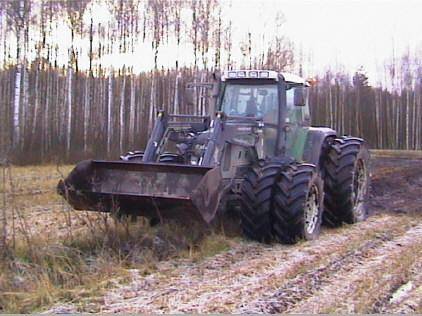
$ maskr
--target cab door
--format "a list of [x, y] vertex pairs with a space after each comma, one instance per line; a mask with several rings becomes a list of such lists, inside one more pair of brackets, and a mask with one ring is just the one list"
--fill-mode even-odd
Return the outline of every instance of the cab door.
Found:
[[308, 89], [302, 85], [291, 86], [287, 85], [286, 92], [286, 112], [283, 130], [285, 134], [286, 154], [292, 157], [298, 161], [302, 161], [303, 153], [305, 145], [306, 139], [310, 124], [310, 119], [308, 101]]

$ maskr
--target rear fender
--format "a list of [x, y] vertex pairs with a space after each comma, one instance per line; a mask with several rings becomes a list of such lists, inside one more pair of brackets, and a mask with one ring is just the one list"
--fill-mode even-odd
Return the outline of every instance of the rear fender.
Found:
[[324, 154], [324, 146], [327, 140], [331, 138], [336, 138], [336, 133], [333, 129], [321, 127], [316, 128], [311, 126], [308, 131], [304, 148], [302, 159], [304, 162], [313, 164], [316, 166], [321, 167], [321, 159]]

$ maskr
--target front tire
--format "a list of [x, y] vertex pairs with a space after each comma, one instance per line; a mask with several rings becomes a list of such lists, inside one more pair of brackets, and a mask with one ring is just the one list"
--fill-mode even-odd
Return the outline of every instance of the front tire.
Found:
[[262, 242], [269, 242], [272, 240], [271, 217], [272, 195], [273, 187], [281, 166], [277, 163], [273, 162], [263, 163], [262, 167], [251, 168], [241, 186], [241, 208], [240, 213], [242, 230], [245, 236], [250, 239]]
[[324, 218], [324, 223], [331, 227], [335, 227], [345, 223], [352, 224], [366, 219], [368, 214], [365, 203], [368, 196], [369, 185], [370, 181], [369, 170], [369, 151], [364, 141], [359, 138], [347, 137], [343, 137], [334, 140], [329, 149], [324, 164], [325, 177], [324, 181], [325, 185], [325, 198], [324, 203], [325, 207]]
[[320, 175], [317, 171], [315, 166], [310, 164], [292, 164], [282, 171], [274, 188], [273, 213], [273, 231], [276, 238], [280, 243], [292, 244], [301, 239], [310, 240], [316, 239], [319, 235], [322, 220], [324, 191], [323, 190], [323, 182]]

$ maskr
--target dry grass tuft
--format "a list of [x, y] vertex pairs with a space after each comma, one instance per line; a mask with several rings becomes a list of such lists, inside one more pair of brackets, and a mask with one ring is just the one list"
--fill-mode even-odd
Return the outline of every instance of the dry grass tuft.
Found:
[[43, 166], [33, 167], [6, 168], [6, 179], [0, 187], [0, 198], [3, 197], [3, 207], [7, 225], [7, 250], [0, 259], [0, 312], [21, 313], [40, 311], [56, 303], [65, 304], [69, 303], [84, 310], [89, 310], [86, 305], [102, 297], [106, 290], [128, 280], [129, 276], [128, 269], [137, 269], [144, 275], [154, 272], [159, 261], [172, 258], [185, 257], [197, 260], [228, 249], [229, 241], [224, 235], [214, 233], [210, 236], [206, 236], [209, 232], [198, 226], [186, 226], [173, 222], [167, 222], [161, 225], [150, 227], [147, 221], [140, 219], [136, 222], [125, 220], [119, 221], [108, 215], [73, 211], [55, 194], [55, 187], [62, 174], [66, 174], [70, 166], [61, 168]]

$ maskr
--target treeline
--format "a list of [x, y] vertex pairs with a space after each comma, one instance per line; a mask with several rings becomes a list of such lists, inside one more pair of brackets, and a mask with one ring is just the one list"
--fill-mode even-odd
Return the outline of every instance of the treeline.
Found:
[[[295, 60], [294, 47], [291, 41], [283, 35], [283, 15], [275, 10], [273, 20], [267, 22], [263, 33], [240, 29], [229, 10], [230, 4], [214, 0], [0, 0], [0, 160], [7, 158], [17, 163], [29, 163], [55, 161], [73, 161], [87, 157], [103, 157], [114, 158], [126, 150], [143, 148], [153, 125], [156, 110], [163, 109], [171, 113], [205, 113], [204, 91], [197, 91], [195, 108], [187, 108], [184, 98], [184, 86], [191, 81], [206, 81], [212, 71], [234, 68], [263, 68], [301, 73], [303, 57]], [[386, 63], [384, 83], [374, 87], [370, 86], [363, 70], [352, 75], [332, 70], [319, 78], [310, 95], [313, 124], [332, 126], [342, 134], [350, 134], [365, 137], [373, 148], [410, 149], [421, 149], [421, 98], [422, 58], [408, 54]]]
[[[84, 72], [76, 73], [70, 85], [65, 69], [50, 68], [39, 70], [32, 68], [25, 71], [22, 80], [23, 92], [20, 96], [22, 105], [22, 111], [19, 122], [20, 136], [16, 146], [13, 146], [13, 107], [15, 95], [14, 79], [17, 71], [15, 67], [0, 72], [0, 122], [1, 128], [0, 147], [3, 154], [13, 158], [15, 162], [26, 163], [57, 161], [73, 161], [90, 157], [117, 158], [119, 154], [128, 150], [141, 149], [145, 146], [148, 135], [152, 128], [156, 110], [163, 109], [170, 113], [181, 113], [202, 114], [206, 113], [205, 91], [199, 91], [195, 107], [188, 107], [185, 101], [185, 87], [188, 82], [197, 81], [208, 81], [211, 72], [198, 72], [191, 69], [165, 70], [134, 75], [130, 69], [123, 69], [114, 73], [93, 77]], [[399, 92], [391, 91], [378, 87], [370, 87], [364, 74], [356, 73], [350, 82], [345, 75], [333, 76], [328, 72], [325, 77], [317, 79], [317, 84], [310, 89], [310, 101], [313, 125], [333, 126], [339, 133], [365, 137], [372, 148], [397, 149], [422, 149], [422, 83], [420, 79], [411, 89], [405, 88]], [[73, 99], [71, 107], [67, 107], [69, 98]]]
[[[1, 127], [0, 148], [3, 157], [7, 156], [16, 162], [25, 163], [56, 161], [73, 161], [88, 157], [118, 157], [119, 153], [132, 149], [139, 149], [144, 147], [154, 123], [156, 111], [162, 109], [169, 113], [205, 114], [206, 110], [205, 91], [198, 90], [195, 107], [188, 107], [185, 98], [184, 90], [187, 82], [208, 80], [206, 72], [195, 72], [191, 69], [166, 70], [135, 75], [125, 68], [115, 73], [93, 77], [83, 72], [76, 73], [70, 85], [66, 70], [49, 68], [42, 71], [31, 69], [25, 71], [22, 84], [24, 88], [21, 97], [22, 110], [19, 123], [20, 137], [14, 145], [13, 101], [15, 97], [14, 80], [17, 71], [15, 67], [0, 73], [0, 123]], [[69, 109], [69, 99], [73, 99]]]
[[[282, 14], [275, 14], [273, 23], [268, 23], [274, 35], [270, 37], [247, 30], [241, 31], [235, 39], [232, 35], [236, 30], [227, 12], [230, 5], [222, 4], [217, 0], [9, 0], [0, 2], [0, 50], [1, 122], [0, 149], [3, 154], [16, 161], [27, 162], [53, 160], [55, 156], [70, 160], [94, 154], [111, 156], [116, 150], [145, 143], [145, 127], [151, 129], [155, 110], [162, 106], [183, 107], [182, 96], [178, 87], [195, 73], [200, 81], [204, 79], [202, 73], [235, 66], [286, 69], [293, 66], [293, 46], [290, 40], [281, 35]], [[139, 68], [147, 69], [141, 75]]]
[[422, 150], [422, 63], [418, 64], [415, 72], [409, 73], [402, 72], [403, 78], [407, 78], [407, 82], [395, 80], [394, 74], [390, 79], [396, 82], [392, 89], [387, 89], [380, 86], [372, 87], [368, 84], [368, 79], [364, 73], [357, 71], [352, 77], [341, 73], [334, 75], [330, 72], [318, 80], [318, 84], [311, 89], [310, 100], [313, 124], [329, 126], [333, 128], [343, 135], [352, 135], [366, 138], [371, 148], [386, 149]]

